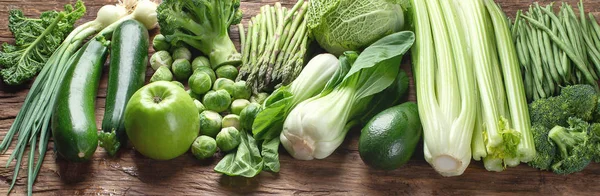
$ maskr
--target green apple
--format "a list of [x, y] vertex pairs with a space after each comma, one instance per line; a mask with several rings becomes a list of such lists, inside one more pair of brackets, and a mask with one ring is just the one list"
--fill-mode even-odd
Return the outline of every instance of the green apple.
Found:
[[198, 110], [192, 98], [188, 95], [186, 91], [173, 83], [164, 81], [158, 81], [147, 85], [138, 90], [131, 98], [126, 106], [125, 115], [125, 126], [126, 132], [135, 149], [143, 155], [156, 160], [167, 160], [172, 159], [181, 155], [188, 151], [194, 140], [198, 137], [200, 124]]

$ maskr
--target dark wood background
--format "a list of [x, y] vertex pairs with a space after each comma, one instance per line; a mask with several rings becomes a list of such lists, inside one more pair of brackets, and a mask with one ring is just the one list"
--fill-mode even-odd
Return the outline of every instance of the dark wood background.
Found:
[[[114, 158], [108, 157], [103, 149], [99, 148], [90, 162], [82, 164], [68, 163], [56, 158], [51, 143], [42, 168], [34, 188], [34, 194], [71, 195], [147, 194], [154, 195], [192, 194], [221, 195], [243, 194], [324, 195], [334, 194], [339, 195], [441, 195], [522, 194], [597, 195], [600, 191], [600, 164], [592, 164], [582, 172], [565, 176], [545, 171], [539, 171], [524, 164], [499, 173], [486, 171], [481, 162], [472, 161], [469, 167], [462, 176], [449, 178], [441, 177], [423, 159], [422, 151], [418, 150], [412, 160], [402, 168], [392, 171], [379, 171], [371, 169], [363, 164], [358, 154], [357, 147], [358, 134], [356, 130], [349, 133], [344, 143], [329, 157], [323, 160], [303, 161], [295, 160], [281, 148], [281, 172], [276, 174], [264, 172], [254, 178], [228, 177], [215, 173], [212, 169], [221, 157], [206, 161], [198, 161], [189, 153], [169, 161], [155, 161], [144, 157], [130, 147], [125, 148]], [[37, 16], [44, 10], [61, 9], [64, 4], [75, 0], [47, 0], [43, 1], [11, 0], [0, 0], [0, 42], [13, 42], [13, 38], [7, 27], [8, 10], [15, 8], [21, 9], [29, 16]], [[19, 87], [10, 87], [0, 82], [0, 137], [3, 138], [18, 112], [28, 91], [30, 83]], [[244, 23], [258, 12], [260, 6], [277, 2], [276, 0], [251, 0], [241, 2], [244, 13]], [[510, 17], [519, 9], [526, 9], [534, 0], [497, 0]], [[107, 72], [104, 72], [97, 101], [96, 123], [100, 124], [104, 109]], [[85, 1], [89, 12], [77, 24], [94, 19], [99, 6], [115, 2], [116, 0]], [[6, 193], [12, 179], [13, 169], [0, 167], [0, 194]], [[26, 177], [23, 170], [18, 177], [17, 185], [13, 193], [21, 195], [26, 193]], [[584, 0], [587, 10], [599, 14], [600, 0]], [[6, 154], [0, 156], [0, 165], [4, 165], [12, 151], [12, 147]], [[239, 39], [235, 27], [231, 35], [236, 43]], [[284, 5], [290, 7], [294, 0], [280, 0]], [[414, 90], [410, 91], [409, 100], [415, 100]], [[409, 72], [409, 64], [406, 60], [402, 67]], [[573, 6], [579, 0], [568, 0]], [[549, 0], [541, 0], [542, 4], [548, 4]], [[153, 72], [149, 68], [148, 77]]]

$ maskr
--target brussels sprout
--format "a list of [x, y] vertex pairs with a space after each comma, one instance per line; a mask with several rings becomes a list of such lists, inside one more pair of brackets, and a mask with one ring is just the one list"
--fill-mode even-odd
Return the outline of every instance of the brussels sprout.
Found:
[[225, 65], [220, 67], [215, 71], [218, 78], [226, 78], [231, 80], [235, 80], [237, 77], [238, 73], [238, 69], [235, 67], [231, 65]]
[[202, 96], [193, 92], [193, 91], [190, 90], [192, 89], [188, 89], [186, 92], [190, 95], [190, 97], [196, 100], [202, 100]]
[[212, 110], [217, 112], [221, 112], [226, 111], [231, 103], [231, 97], [229, 93], [225, 90], [221, 89], [222, 90], [210, 91], [203, 97], [203, 103], [207, 109]]
[[173, 74], [176, 80], [177, 79], [179, 81], [183, 81], [188, 80], [188, 79], [192, 73], [191, 66], [188, 60], [182, 59], [178, 59], [173, 62], [172, 67]]
[[[208, 58], [203, 56], [197, 56], [192, 62], [192, 68], [195, 70], [199, 68], [200, 67], [206, 67], [210, 68], [210, 62]], [[212, 68], [211, 69], [212, 71]]]
[[240, 133], [236, 128], [232, 127], [226, 127], [221, 130], [216, 137], [216, 143], [219, 148], [222, 151], [230, 151], [236, 148], [241, 142]]
[[241, 111], [249, 105], [251, 103], [248, 100], [244, 99], [237, 99], [233, 101], [231, 105], [231, 111], [233, 114], [240, 115]]
[[188, 79], [188, 84], [190, 88], [194, 93], [199, 94], [204, 94], [210, 90], [212, 86], [212, 84], [211, 79], [209, 75], [203, 72], [196, 72]]
[[211, 79], [212, 84], [214, 84], [216, 80], [216, 76], [214, 71], [209, 67], [199, 67], [195, 69], [194, 68], [194, 73], [197, 72], [203, 72], [209, 75]]
[[257, 103], [262, 105], [267, 98], [268, 98], [269, 94], [267, 93], [259, 93], [255, 95], [253, 95], [250, 99], [250, 101], [253, 103]]
[[227, 91], [230, 95], [234, 93], [234, 84], [235, 84], [232, 80], [225, 78], [218, 78], [215, 82], [214, 81], [213, 90], [219, 90], [223, 89]]
[[190, 51], [190, 50], [185, 47], [179, 47], [173, 50], [172, 57], [174, 60], [183, 59], [187, 60], [188, 62], [192, 60], [192, 58], [191, 60], [192, 55]]
[[171, 81], [171, 83], [173, 83], [182, 88], [183, 89], [185, 89], [185, 87], [181, 82], [177, 81]]
[[200, 114], [200, 134], [203, 135], [209, 136], [214, 138], [218, 133], [221, 130], [222, 118], [218, 113], [213, 111], [207, 110], [206, 110], [201, 113]]
[[166, 39], [164, 35], [160, 34], [159, 34], [155, 36], [153, 40], [153, 47], [155, 51], [164, 51], [169, 50], [171, 46], [169, 42]]
[[248, 88], [246, 81], [237, 81], [233, 86], [233, 90], [232, 97], [235, 99], [248, 99], [250, 98], [252, 93], [250, 88]]
[[205, 107], [199, 100], [195, 99], [194, 98], [194, 102], [196, 106], [196, 107], [198, 110], [199, 114], [203, 112], [204, 110], [205, 112]]
[[224, 117], [223, 116], [222, 123], [222, 128], [230, 127], [234, 127], [237, 129], [241, 129], [240, 124], [240, 119], [238, 115], [234, 114], [229, 114]]
[[262, 106], [256, 103], [251, 103], [243, 109], [240, 114], [240, 127], [244, 130], [248, 131], [252, 130], [252, 126], [255, 119], [258, 113], [262, 111]]
[[152, 82], [161, 81], [170, 81], [173, 79], [173, 75], [170, 70], [166, 67], [164, 66], [162, 66], [158, 68], [152, 76], [149, 82], [152, 83]]
[[164, 66], [170, 69], [173, 62], [173, 60], [169, 53], [166, 51], [160, 51], [156, 52], [151, 56], [150, 61], [151, 66], [154, 70], [158, 70], [159, 67]]
[[216, 152], [217, 148], [217, 144], [215, 140], [215, 139], [212, 138], [204, 135], [197, 137], [193, 143], [191, 149], [192, 153], [196, 158], [200, 160], [209, 158], [213, 156]]

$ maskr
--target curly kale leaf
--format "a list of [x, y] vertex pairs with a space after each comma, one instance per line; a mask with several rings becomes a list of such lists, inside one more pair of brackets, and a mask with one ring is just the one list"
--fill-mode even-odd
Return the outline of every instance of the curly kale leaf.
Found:
[[85, 13], [86, 9], [82, 1], [78, 0], [74, 7], [69, 4], [65, 5], [65, 10], [60, 12], [54, 11], [48, 11], [41, 14], [39, 19], [26, 17], [21, 10], [11, 10], [9, 13], [9, 28], [15, 38], [15, 45], [4, 43], [0, 52], [0, 75], [6, 84], [13, 85], [21, 84], [33, 78], [41, 69], [52, 54], [60, 45], [66, 37], [73, 29], [75, 21], [82, 17]]

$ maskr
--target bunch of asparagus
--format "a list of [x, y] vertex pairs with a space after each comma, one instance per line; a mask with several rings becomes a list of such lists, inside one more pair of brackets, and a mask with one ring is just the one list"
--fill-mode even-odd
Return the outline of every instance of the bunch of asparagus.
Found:
[[558, 94], [561, 86], [577, 84], [589, 84], [598, 88], [597, 81], [600, 74], [600, 26], [592, 14], [586, 15], [581, 1], [578, 5], [579, 10], [577, 14], [569, 4], [563, 2], [558, 13], [554, 13], [553, 4], [542, 7], [536, 3], [531, 6], [525, 15], [518, 11], [512, 30], [520, 63], [524, 72], [524, 81], [526, 94], [529, 101], [553, 96]]
[[306, 25], [305, 15], [308, 5], [304, 0], [299, 0], [290, 11], [278, 2], [273, 6], [267, 5], [260, 8], [261, 12], [250, 20], [248, 27], [248, 32], [244, 35], [244, 28], [242, 24], [238, 24], [242, 46], [242, 63], [237, 80], [245, 80], [255, 93], [270, 91], [282, 85], [287, 85], [297, 77], [302, 70], [304, 65], [304, 60], [309, 43], [308, 32]]

